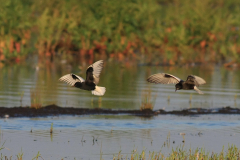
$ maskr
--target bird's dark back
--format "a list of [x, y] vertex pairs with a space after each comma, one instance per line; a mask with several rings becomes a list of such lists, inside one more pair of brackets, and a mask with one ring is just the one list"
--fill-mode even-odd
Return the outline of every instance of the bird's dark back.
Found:
[[76, 87], [84, 90], [92, 91], [90, 90], [95, 90], [95, 86], [97, 86], [93, 83], [89, 83], [87, 84], [84, 82], [80, 83], [82, 82], [77, 82], [73, 85]]
[[182, 84], [182, 89], [186, 90], [193, 89], [194, 89], [195, 84], [193, 83], [189, 83], [188, 81], [184, 81]]
[[86, 78], [85, 82], [88, 84], [90, 84], [94, 82], [93, 72], [93, 68], [91, 67], [89, 67], [86, 72]]
[[95, 86], [97, 86], [93, 83], [87, 83], [83, 82], [82, 84], [82, 88], [80, 89], [89, 90], [95, 90]]

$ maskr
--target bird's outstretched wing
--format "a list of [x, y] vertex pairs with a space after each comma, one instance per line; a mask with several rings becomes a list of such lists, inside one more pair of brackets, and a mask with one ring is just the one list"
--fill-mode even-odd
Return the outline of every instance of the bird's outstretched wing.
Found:
[[206, 81], [200, 77], [193, 75], [189, 75], [187, 78], [186, 82], [194, 84], [197, 86], [202, 85], [206, 83]]
[[88, 67], [86, 73], [86, 83], [92, 83], [92, 82], [96, 84], [98, 84], [100, 78], [100, 74], [102, 70], [104, 61], [102, 60], [100, 60], [96, 62]]
[[167, 84], [176, 84], [180, 82], [182, 80], [180, 79], [179, 78], [174, 76], [170, 74], [164, 73], [156, 73], [158, 74], [154, 74], [147, 78], [147, 81], [153, 83], [158, 84], [156, 83]]
[[72, 74], [68, 74], [63, 76], [58, 80], [61, 81], [65, 82], [71, 86], [75, 86], [75, 84], [78, 84], [80, 82], [81, 83], [85, 81], [84, 79], [79, 76], [76, 75], [71, 73]]

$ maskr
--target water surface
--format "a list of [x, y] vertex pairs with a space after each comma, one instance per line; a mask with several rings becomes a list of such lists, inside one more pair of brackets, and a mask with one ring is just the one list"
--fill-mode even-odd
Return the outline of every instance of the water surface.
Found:
[[[167, 67], [130, 65], [106, 62], [101, 75], [99, 86], [104, 86], [107, 90], [105, 95], [100, 98], [91, 94], [91, 92], [82, 90], [72, 87], [70, 87], [66, 84], [57, 80], [64, 75], [70, 73], [75, 73], [85, 78], [85, 70], [88, 66], [88, 64], [83, 65], [71, 66], [68, 64], [63, 64], [59, 65], [53, 64], [38, 68], [37, 65], [25, 65], [3, 66], [0, 72], [0, 94], [1, 106], [13, 107], [16, 106], [29, 106], [35, 103], [39, 103], [43, 105], [54, 104], [64, 107], [94, 108], [97, 107], [117, 109], [138, 109], [140, 106], [143, 93], [151, 89], [152, 97], [156, 96], [155, 106], [154, 109], [161, 109], [163, 108], [167, 110], [180, 109], [194, 107], [211, 108], [228, 106], [235, 107], [240, 107], [240, 103], [239, 99], [240, 93], [240, 71], [237, 69], [228, 69], [217, 66], [204, 66], [182, 67]], [[147, 77], [153, 74], [162, 72], [170, 73], [184, 80], [189, 74], [197, 75], [205, 79], [207, 84], [198, 87], [206, 94], [200, 95], [193, 91], [186, 91], [182, 90], [175, 92], [175, 86], [173, 85], [151, 84], [146, 81]], [[191, 103], [188, 102], [192, 96]]]
[[[210, 152], [220, 152], [223, 146], [227, 146], [233, 144], [240, 148], [240, 115], [211, 115], [189, 116], [159, 115], [151, 118], [147, 118], [125, 115], [95, 115], [93, 116], [59, 116], [32, 118], [14, 118], [0, 119], [1, 132], [0, 137], [0, 145], [6, 147], [0, 151], [3, 155], [16, 157], [17, 154], [22, 152], [24, 156], [23, 159], [33, 159], [39, 152], [44, 160], [65, 159], [102, 159], [111, 159], [120, 152], [125, 157], [131, 155], [131, 151], [136, 150], [140, 153], [144, 150], [148, 153], [148, 151], [161, 152], [165, 154], [171, 153], [172, 148], [181, 147], [186, 150], [190, 149], [203, 148]], [[85, 78], [85, 70], [89, 64], [80, 64], [75, 66], [68, 64], [51, 64], [44, 66], [39, 66], [35, 64], [14, 65], [10, 66], [6, 65], [0, 69], [0, 98], [1, 106], [9, 107], [20, 106], [29, 106], [39, 104], [43, 105], [54, 104], [64, 107], [93, 108], [130, 109], [139, 109], [140, 107], [143, 93], [150, 90], [153, 97], [156, 96], [154, 109], [177, 110], [187, 108], [194, 108], [198, 107], [207, 108], [216, 108], [228, 106], [240, 108], [239, 96], [240, 90], [240, 71], [237, 69], [228, 69], [218, 66], [167, 67], [154, 66], [130, 65], [127, 63], [116, 63], [106, 62], [102, 71], [99, 86], [103, 86], [107, 88], [106, 94], [102, 97], [93, 96], [90, 92], [71, 87], [57, 80], [62, 76], [69, 73], [75, 73]], [[208, 84], [198, 87], [206, 94], [200, 95], [193, 91], [175, 91], [174, 85], [169, 85], [151, 84], [145, 81], [149, 75], [161, 72], [172, 74], [184, 80], [190, 74], [197, 75], [205, 79]], [[54, 129], [53, 135], [49, 133], [50, 127], [53, 122]], [[184, 132], [186, 136], [179, 135]], [[170, 139], [166, 138], [170, 135]]]
[[[130, 157], [131, 151], [136, 150], [140, 153], [143, 149], [147, 153], [150, 151], [160, 152], [166, 155], [174, 148], [179, 147], [187, 150], [192, 149], [203, 148], [211, 152], [221, 152], [223, 145], [227, 150], [227, 146], [233, 144], [240, 147], [240, 117], [239, 115], [204, 115], [191, 117], [187, 116], [183, 116], [161, 115], [150, 118], [146, 118], [124, 115], [97, 115], [93, 116], [66, 116], [42, 118], [24, 118], [0, 119], [1, 131], [1, 142], [6, 148], [1, 151], [4, 155], [10, 156], [22, 152], [24, 153], [24, 159], [32, 159], [39, 151], [43, 159], [82, 159], [100, 159], [100, 156], [105, 159], [111, 159], [121, 151], [122, 155]], [[49, 132], [51, 124], [53, 122], [53, 135]], [[184, 138], [180, 133], [185, 133]], [[168, 134], [170, 138], [167, 140]]]

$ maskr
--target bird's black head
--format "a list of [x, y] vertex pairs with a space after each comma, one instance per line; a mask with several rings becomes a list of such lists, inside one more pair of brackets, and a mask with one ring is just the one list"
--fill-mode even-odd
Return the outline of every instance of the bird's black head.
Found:
[[182, 89], [182, 85], [178, 83], [178, 84], [175, 85], [176, 90], [174, 91], [176, 92], [178, 90]]

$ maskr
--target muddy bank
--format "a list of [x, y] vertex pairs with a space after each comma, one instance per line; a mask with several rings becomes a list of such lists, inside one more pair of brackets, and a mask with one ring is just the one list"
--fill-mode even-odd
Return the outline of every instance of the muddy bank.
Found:
[[159, 110], [148, 110], [150, 109], [142, 110], [119, 110], [105, 109], [97, 108], [93, 109], [83, 108], [68, 108], [70, 107], [65, 108], [54, 105], [49, 105], [38, 109], [37, 109], [29, 107], [14, 107], [12, 108], [0, 107], [0, 117], [41, 117], [48, 116], [69, 115], [84, 115], [105, 114], [126, 114], [140, 116], [149, 116], [169, 114], [176, 115], [190, 115], [211, 114], [240, 114], [240, 109], [236, 108], [227, 107], [211, 109], [196, 108], [179, 110], [167, 111], [161, 109]]

